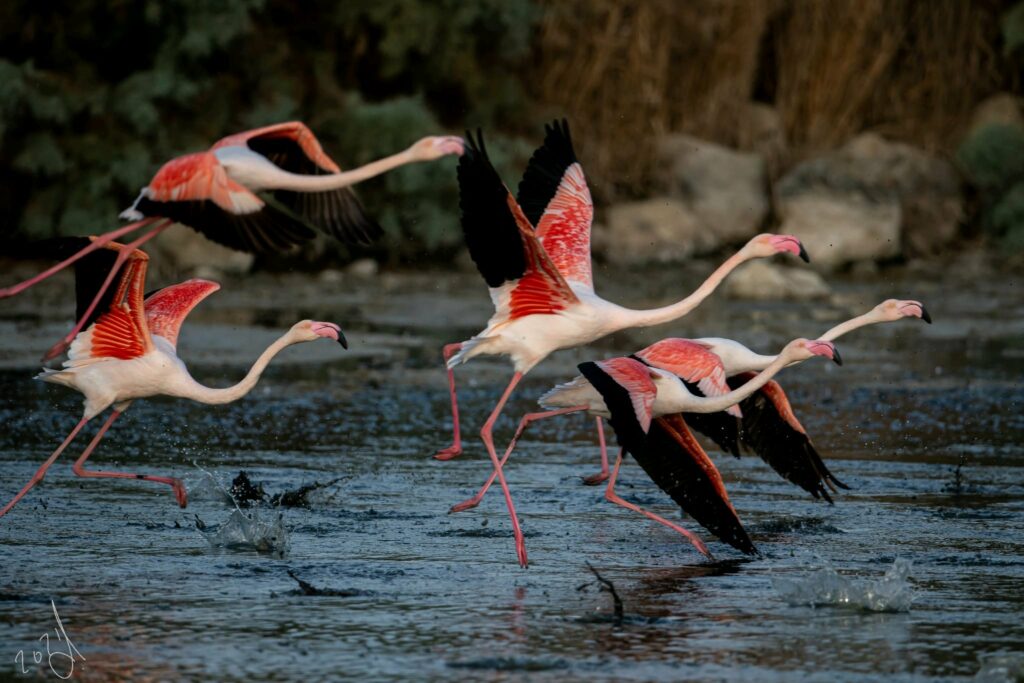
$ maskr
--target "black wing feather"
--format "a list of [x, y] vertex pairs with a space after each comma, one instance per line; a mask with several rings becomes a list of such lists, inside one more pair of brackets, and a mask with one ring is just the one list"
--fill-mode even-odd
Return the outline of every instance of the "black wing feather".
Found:
[[563, 119], [545, 125], [545, 138], [543, 144], [533, 154], [518, 188], [517, 200], [531, 224], [536, 227], [545, 210], [557, 191], [567, 168], [578, 161], [572, 143], [567, 120]]
[[527, 265], [521, 234], [507, 203], [509, 193], [487, 156], [481, 131], [477, 130], [478, 141], [467, 131], [467, 147], [457, 166], [462, 227], [469, 254], [490, 288], [500, 287], [504, 282], [517, 280], [525, 274]]
[[[97, 293], [113, 269], [118, 255], [116, 249], [100, 248], [83, 257], [74, 263], [76, 306], [75, 319], [81, 319], [93, 301]], [[39, 244], [49, 255], [63, 261], [91, 245], [92, 241], [86, 237], [66, 237], [43, 241]], [[107, 288], [94, 310], [85, 321], [82, 329], [86, 329], [100, 316], [110, 308], [117, 290], [116, 282], [124, 263], [115, 274], [111, 286]]]
[[[775, 405], [763, 391], [759, 390], [739, 404], [743, 413], [741, 436], [742, 443], [750, 448], [785, 479], [807, 491], [816, 498], [824, 498], [829, 504], [833, 502], [828, 490], [828, 485], [849, 489], [831, 473], [807, 435], [795, 429], [784, 420]], [[747, 382], [744, 376], [728, 378], [729, 386], [735, 390]]]

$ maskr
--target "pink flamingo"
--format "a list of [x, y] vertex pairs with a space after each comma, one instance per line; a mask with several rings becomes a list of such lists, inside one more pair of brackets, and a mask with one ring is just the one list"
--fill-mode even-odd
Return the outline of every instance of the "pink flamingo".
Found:
[[[314, 238], [311, 226], [345, 243], [367, 243], [381, 234], [381, 228], [365, 214], [350, 186], [406, 164], [433, 160], [449, 154], [462, 154], [463, 142], [456, 136], [425, 137], [403, 151], [344, 173], [326, 153], [311, 131], [302, 122], [289, 122], [238, 133], [219, 140], [208, 151], [184, 155], [165, 163], [122, 217], [135, 222], [104, 234], [80, 251], [53, 267], [17, 285], [0, 290], [0, 298], [12, 296], [50, 276], [111, 241], [144, 227], [148, 230], [124, 249], [115, 265], [117, 269], [134, 250], [176, 222], [191, 227], [211, 239], [233, 249], [256, 252], [283, 251]], [[82, 328], [93, 305], [68, 334], [45, 354], [44, 361], [62, 354]], [[96, 295], [95, 306], [115, 276], [114, 269]], [[273, 196], [261, 198], [257, 192], [270, 191]]]
[[[739, 389], [715, 397], [695, 396], [675, 374], [646, 364], [634, 358], [624, 357], [579, 364], [580, 376], [545, 393], [538, 401], [547, 411], [524, 416], [500, 464], [507, 459], [526, 426], [532, 422], [549, 417], [584, 411], [593, 416], [610, 420], [621, 447], [634, 455], [656, 483], [705, 526], [745, 552], [755, 552], [745, 533], [737, 533], [736, 527], [742, 528], [729, 504], [717, 472], [704, 452], [693, 449], [682, 432], [669, 421], [667, 434], [660, 426], [656, 450], [651, 451], [647, 442], [653, 419], [685, 412], [718, 412], [750, 396], [787, 365], [819, 356], [842, 362], [832, 342], [798, 339], [788, 344], [773, 363]], [[615, 494], [613, 473], [606, 494], [608, 500], [638, 512], [684, 535], [701, 552], [710, 557], [710, 553], [698, 537], [679, 526], [622, 499]], [[697, 466], [708, 478], [695, 490], [686, 488], [688, 480], [679, 478], [682, 470], [692, 471]], [[678, 451], [680, 446], [684, 449], [690, 462], [685, 466], [678, 462], [664, 462], [666, 449]], [[486, 485], [475, 497], [451, 509], [455, 512], [476, 506], [486, 489]], [[709, 509], [704, 494], [709, 486], [718, 492], [709, 499], [719, 501]], [[618, 472], [621, 454], [613, 472]]]
[[[781, 386], [772, 379], [751, 396], [722, 412], [686, 412], [683, 417], [689, 426], [714, 440], [720, 447], [738, 457], [740, 440], [782, 476], [810, 493], [832, 503], [828, 489], [848, 488], [830, 472], [797, 419]], [[711, 397], [720, 396], [740, 387], [758, 371], [766, 369], [778, 356], [757, 354], [736, 341], [718, 338], [688, 339], [667, 337], [637, 352], [631, 356], [644, 363], [676, 375], [694, 395]], [[932, 322], [928, 312], [920, 301], [888, 299], [868, 312], [838, 324], [818, 338], [824, 341], [834, 341], [843, 335], [860, 327], [912, 317]], [[509, 447], [501, 461], [503, 466], [526, 425], [548, 416], [545, 412], [524, 415]], [[452, 507], [453, 513], [477, 506], [497, 476], [493, 473], [473, 498]], [[607, 478], [608, 462], [603, 431], [599, 427], [598, 434], [601, 453], [602, 472], [583, 479], [587, 484]], [[742, 429], [739, 429], [735, 418], [742, 418]]]
[[[180, 480], [168, 477], [109, 471], [85, 470], [84, 464], [115, 419], [128, 408], [133, 400], [159, 395], [182, 397], [209, 404], [221, 404], [234, 401], [246, 395], [257, 383], [264, 369], [275, 355], [292, 344], [328, 338], [347, 348], [346, 340], [337, 324], [305, 320], [296, 324], [262, 353], [242, 381], [232, 387], [212, 388], [201, 385], [193, 379], [175, 351], [180, 327], [188, 313], [207, 296], [219, 288], [219, 284], [206, 280], [194, 279], [156, 291], [143, 300], [143, 295], [148, 256], [140, 250], [132, 250], [123, 261], [116, 288], [105, 298], [103, 309], [87, 316], [88, 328], [75, 337], [62, 370], [45, 369], [36, 379], [69, 387], [85, 395], [83, 416], [68, 436], [11, 501], [0, 510], [1, 518], [36, 484], [87, 423], [112, 405], [114, 409], [74, 465], [73, 472], [82, 477], [139, 479], [170, 485], [181, 508], [187, 505], [186, 489]], [[95, 287], [127, 247], [109, 241], [104, 247], [76, 264], [76, 285], [79, 310], [94, 298]]]
[[[787, 251], [807, 258], [800, 242], [793, 236], [764, 234], [756, 237], [708, 278], [692, 295], [670, 306], [649, 310], [631, 310], [605, 300], [594, 293], [590, 259], [590, 227], [593, 209], [582, 168], [577, 161], [565, 120], [546, 127], [545, 144], [534, 153], [520, 186], [518, 201], [505, 186], [486, 155], [481, 132], [468, 146], [458, 166], [463, 231], [470, 254], [487, 283], [496, 309], [485, 330], [466, 341], [444, 347], [453, 415], [453, 444], [434, 455], [439, 459], [449, 459], [462, 453], [453, 367], [479, 355], [507, 355], [516, 367], [511, 380], [479, 432], [495, 468], [511, 515], [519, 562], [525, 567], [528, 559], [512, 500], [498, 462], [492, 436], [493, 426], [516, 385], [534, 366], [556, 350], [580, 346], [622, 329], [658, 325], [684, 316], [708, 296], [732, 269], [745, 261]], [[536, 215], [536, 232], [526, 212]]]

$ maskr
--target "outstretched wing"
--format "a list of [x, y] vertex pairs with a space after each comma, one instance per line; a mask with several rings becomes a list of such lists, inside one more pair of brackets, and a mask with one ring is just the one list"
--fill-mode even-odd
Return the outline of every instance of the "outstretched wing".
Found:
[[658, 391], [651, 375], [651, 370], [641, 362], [629, 358], [621, 357], [594, 362], [590, 361], [578, 364], [579, 371], [601, 395], [611, 415], [610, 421], [622, 446], [627, 449], [642, 448], [653, 417], [652, 408]]
[[201, 279], [192, 279], [185, 282], [160, 289], [148, 295], [144, 301], [145, 316], [151, 335], [156, 335], [166, 339], [175, 349], [181, 325], [188, 314], [205, 298], [221, 288], [218, 283]]
[[546, 125], [544, 143], [534, 152], [518, 188], [517, 200], [530, 224], [536, 226], [536, 234], [555, 266], [567, 280], [593, 289], [590, 239], [593, 216], [593, 203], [583, 170], [575, 155], [567, 121], [563, 119]]
[[[648, 364], [665, 370], [674, 374], [686, 382], [695, 385], [705, 397], [721, 396], [729, 392], [724, 365], [720, 357], [711, 350], [708, 346], [692, 340], [677, 338], [667, 338], [656, 342], [633, 355]], [[742, 417], [739, 407], [732, 406], [725, 411], [737, 417]]]
[[[297, 121], [272, 125], [231, 135], [217, 142], [211, 149], [233, 146], [244, 146], [264, 156], [280, 168], [288, 172], [305, 175], [314, 175], [340, 173], [341, 169], [323, 150], [318, 140], [306, 125]], [[365, 213], [363, 206], [352, 188], [347, 187], [321, 192], [299, 192], [280, 190], [274, 192], [274, 197], [286, 207], [306, 221], [342, 242], [368, 244], [383, 234], [380, 226]]]
[[487, 155], [480, 131], [476, 140], [467, 132], [468, 145], [458, 164], [458, 176], [462, 227], [470, 255], [490, 288], [499, 319], [510, 320], [529, 315], [555, 313], [579, 301], [568, 284], [551, 261], [520, 208], [502, 182]]
[[[816, 450], [803, 427], [797, 419], [781, 386], [773, 380], [741, 403], [744, 414], [740, 436], [743, 443], [750, 448], [785, 479], [799, 486], [817, 498], [821, 497], [832, 504], [829, 488], [849, 488], [831, 473]], [[729, 387], [738, 388], [754, 377], [756, 373], [747, 372], [729, 378]]]
[[294, 217], [267, 204], [248, 189], [228, 177], [224, 168], [211, 152], [202, 152], [179, 157], [164, 164], [130, 210], [123, 213], [123, 217], [136, 219], [142, 215], [165, 217], [193, 228], [212, 240], [231, 248], [243, 251], [268, 253], [284, 251], [313, 238], [315, 233]]
[[[143, 295], [148, 258], [144, 252], [136, 249], [129, 254], [116, 275], [115, 284], [101, 300], [85, 329], [76, 336], [69, 349], [66, 367], [112, 358], [126, 360], [140, 356], [152, 350], [153, 346], [144, 314]], [[76, 262], [76, 295], [79, 316], [85, 311], [110, 271], [118, 254], [125, 249], [124, 245], [112, 242]]]
[[723, 541], [745, 553], [752, 554], [757, 552], [730, 502], [719, 472], [679, 415], [659, 417], [653, 422], [646, 441], [646, 449], [630, 452], [652, 480], [680, 506], [684, 512]]

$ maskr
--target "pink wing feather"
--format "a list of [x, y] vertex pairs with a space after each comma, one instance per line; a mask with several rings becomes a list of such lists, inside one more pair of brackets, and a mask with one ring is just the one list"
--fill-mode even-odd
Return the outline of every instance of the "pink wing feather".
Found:
[[[706, 346], [688, 339], [676, 338], [666, 338], [634, 354], [651, 365], [675, 374], [686, 381], [695, 384], [707, 397], [720, 396], [730, 392], [726, 377], [725, 369], [721, 359]], [[739, 407], [735, 405], [725, 411], [737, 417], [743, 417]]]
[[187, 315], [205, 298], [221, 288], [218, 283], [200, 279], [192, 279], [185, 282], [164, 288], [150, 295], [144, 302], [146, 320], [151, 334], [161, 336], [176, 348], [180, 328]]
[[596, 365], [627, 391], [630, 397], [636, 418], [645, 433], [649, 431], [652, 418], [652, 409], [657, 393], [657, 389], [652, 379], [650, 368], [635, 360], [623, 357], [619, 357], [595, 362]]

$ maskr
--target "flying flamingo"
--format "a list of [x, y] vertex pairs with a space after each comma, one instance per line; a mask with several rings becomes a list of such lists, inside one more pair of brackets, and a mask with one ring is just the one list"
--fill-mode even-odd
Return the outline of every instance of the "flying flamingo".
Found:
[[[175, 351], [180, 327], [188, 313], [201, 301], [220, 287], [208, 280], [194, 279], [156, 291], [143, 300], [143, 295], [148, 256], [140, 250], [132, 250], [123, 261], [116, 288], [104, 298], [103, 309], [87, 316], [88, 328], [75, 337], [62, 370], [45, 369], [36, 379], [69, 387], [85, 395], [83, 416], [68, 436], [11, 501], [0, 512], [1, 518], [44, 476], [47, 470], [89, 421], [112, 405], [114, 409], [72, 468], [81, 477], [140, 479], [170, 485], [181, 508], [187, 505], [187, 493], [181, 481], [170, 477], [84, 469], [85, 462], [116, 418], [128, 408], [133, 400], [158, 395], [182, 397], [209, 404], [229, 403], [245, 396], [255, 385], [271, 359], [284, 348], [293, 344], [328, 338], [348, 348], [345, 338], [336, 324], [305, 320], [296, 324], [262, 353], [242, 381], [228, 388], [212, 388], [201, 385], [193, 379]], [[128, 247], [109, 241], [104, 247], [76, 264], [76, 289], [79, 311], [89, 305], [101, 280]], [[79, 245], [88, 239], [78, 238]]]
[[[678, 463], [658, 463], [666, 456], [658, 455], [645, 445], [653, 419], [685, 412], [718, 412], [748, 397], [788, 365], [819, 356], [842, 362], [832, 342], [798, 339], [788, 344], [773, 363], [739, 389], [719, 396], [707, 397], [694, 395], [675, 374], [646, 364], [634, 358], [622, 357], [579, 364], [580, 376], [545, 393], [538, 401], [547, 412], [525, 415], [499, 466], [504, 464], [526, 426], [540, 419], [584, 411], [593, 416], [610, 420], [621, 447], [634, 455], [656, 483], [702, 524], [744, 552], [755, 552], [744, 532], [729, 504], [717, 472], [703, 450], [697, 451], [684, 441], [686, 436], [670, 423], [666, 426], [672, 433], [659, 434], [659, 451], [674, 441], [692, 461], [687, 468]], [[711, 556], [698, 536], [615, 495], [613, 474], [606, 495], [608, 500], [638, 512], [683, 534], [703, 554]], [[708, 479], [699, 486], [702, 492], [686, 490], [686, 480], [679, 481], [678, 471], [692, 471], [694, 466], [705, 472]], [[477, 496], [451, 508], [455, 512], [476, 506], [486, 489], [486, 485]], [[707, 506], [710, 499], [724, 500], [724, 504]], [[708, 485], [719, 493], [707, 498]]]
[[[593, 208], [581, 165], [577, 162], [565, 120], [547, 126], [544, 144], [534, 153], [520, 186], [518, 201], [508, 190], [489, 161], [480, 131], [475, 141], [468, 132], [469, 144], [458, 165], [463, 230], [469, 252], [489, 287], [496, 311], [484, 331], [463, 342], [444, 347], [452, 403], [454, 443], [434, 456], [446, 460], [461, 453], [453, 367], [479, 355], [508, 355], [514, 363], [515, 373], [480, 432], [499, 479], [511, 515], [520, 565], [527, 566], [526, 552], [511, 496], [500, 468], [492, 436], [493, 426], [516, 385], [535, 365], [556, 350], [580, 346], [622, 329], [657, 325], [684, 316], [706, 298], [733, 268], [750, 259], [788, 252], [807, 257], [798, 239], [785, 235], [758, 235], [710, 276], [692, 295], [670, 306], [648, 310], [630, 310], [600, 298], [593, 290], [589, 242]], [[525, 211], [537, 212], [536, 231]]]
[[[236, 250], [265, 253], [285, 250], [315, 237], [309, 225], [345, 243], [367, 243], [381, 234], [381, 228], [365, 214], [350, 186], [406, 164], [434, 160], [448, 154], [462, 154], [462, 139], [452, 136], [425, 137], [401, 152], [344, 173], [325, 152], [311, 131], [301, 122], [287, 122], [235, 134], [218, 141], [208, 151], [184, 155], [166, 162], [121, 217], [134, 222], [101, 236], [78, 253], [30, 279], [0, 291], [0, 299], [12, 296], [65, 268], [83, 256], [124, 235], [143, 228], [148, 230], [126, 247], [95, 298], [95, 303], [68, 334], [43, 356], [46, 361], [64, 353], [115, 277], [115, 271], [137, 248], [176, 222], [189, 226], [214, 241]], [[272, 191], [272, 196], [260, 198], [257, 192]]]
[[[794, 413], [782, 387], [772, 379], [751, 396], [723, 412], [709, 413], [686, 412], [682, 415], [688, 426], [711, 438], [723, 449], [738, 457], [740, 442], [749, 447], [784, 478], [819, 498], [832, 502], [828, 489], [848, 488], [830, 472]], [[691, 393], [702, 396], [721, 396], [741, 386], [753, 376], [753, 372], [765, 369], [778, 356], [757, 354], [736, 341], [718, 338], [688, 339], [667, 337], [637, 352], [631, 356], [644, 363], [672, 373], [679, 377]], [[930, 315], [920, 301], [889, 299], [877, 305], [871, 311], [838, 324], [818, 338], [827, 341], [834, 341], [843, 335], [860, 327], [912, 317], [931, 323]], [[604, 435], [599, 425], [598, 435], [601, 452], [602, 471], [585, 479], [589, 484], [607, 478], [608, 464]], [[476, 506], [494, 481], [497, 473], [493, 474], [474, 497], [454, 507], [453, 512]], [[518, 439], [526, 424], [545, 414], [536, 413], [525, 416], [512, 442]], [[741, 429], [734, 418], [742, 418]]]

